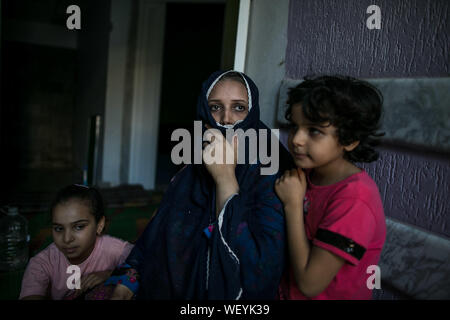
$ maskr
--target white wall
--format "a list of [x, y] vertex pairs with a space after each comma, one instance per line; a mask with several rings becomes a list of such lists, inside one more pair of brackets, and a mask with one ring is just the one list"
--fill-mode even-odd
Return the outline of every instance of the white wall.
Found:
[[258, 87], [260, 94], [260, 101], [261, 119], [265, 124], [271, 128], [275, 128], [276, 110], [278, 92], [281, 82], [285, 75], [285, 57], [287, 42], [287, 32], [289, 8], [289, 0], [254, 0], [251, 2], [246, 53], [245, 73], [252, 78]]
[[112, 29], [110, 33], [108, 57], [107, 83], [105, 109], [104, 138], [102, 172], [102, 182], [115, 186], [121, 183], [120, 173], [122, 162], [121, 156], [123, 144], [128, 142], [123, 140], [123, 121], [125, 105], [127, 103], [124, 98], [125, 92], [126, 70], [128, 46], [132, 7], [131, 2], [126, 0], [111, 0], [111, 21]]
[[[135, 50], [130, 50], [133, 3], [127, 0], [111, 0], [111, 19], [112, 29], [110, 35], [105, 115], [105, 128], [103, 154], [102, 184], [112, 186], [123, 184], [140, 184], [147, 189], [153, 189], [156, 175], [156, 168], [161, 74], [165, 19], [165, 5], [164, 1], [146, 0], [140, 0], [138, 4], [137, 25]], [[134, 62], [131, 67], [133, 74], [131, 80], [127, 70], [127, 65], [130, 61]], [[132, 92], [128, 95], [126, 89], [130, 87], [128, 81], [132, 81]]]
[[148, 0], [140, 0], [137, 34], [137, 39], [134, 62], [133, 96], [130, 139], [130, 157], [128, 183], [133, 184], [140, 184], [146, 189], [154, 189], [155, 185], [157, 161], [159, 120], [160, 101], [163, 58], [165, 16], [166, 4]]

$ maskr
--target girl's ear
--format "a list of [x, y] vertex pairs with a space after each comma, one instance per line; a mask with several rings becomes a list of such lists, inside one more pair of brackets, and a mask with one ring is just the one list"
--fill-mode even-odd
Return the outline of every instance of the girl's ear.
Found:
[[101, 235], [102, 232], [105, 226], [105, 216], [103, 216], [99, 221], [97, 224], [97, 235]]
[[359, 145], [360, 141], [354, 141], [354, 142], [346, 146], [344, 146], [344, 150], [348, 152], [349, 152], [353, 150]]

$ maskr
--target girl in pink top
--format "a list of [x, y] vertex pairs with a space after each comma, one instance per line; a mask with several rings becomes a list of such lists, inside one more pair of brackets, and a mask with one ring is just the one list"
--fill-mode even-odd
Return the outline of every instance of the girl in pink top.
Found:
[[[20, 299], [62, 299], [69, 296], [74, 297], [82, 294], [102, 283], [108, 278], [115, 267], [123, 263], [131, 250], [133, 246], [125, 241], [101, 234], [105, 225], [105, 220], [103, 202], [100, 194], [95, 188], [78, 185], [72, 185], [61, 189], [51, 207], [52, 217], [52, 233], [54, 242], [34, 257], [30, 259], [23, 278]], [[80, 271], [80, 278], [79, 289], [75, 288], [74, 270], [69, 268], [72, 265], [77, 265]]]
[[275, 189], [284, 206], [286, 218], [290, 261], [290, 268], [285, 272], [279, 290], [280, 299], [371, 299], [373, 286], [369, 281], [368, 266], [377, 265], [385, 239], [386, 231], [384, 212], [377, 186], [364, 170], [356, 166], [355, 162], [370, 162], [378, 159], [378, 154], [373, 148], [381, 134], [377, 133], [382, 110], [382, 97], [378, 90], [366, 82], [351, 78], [324, 76], [312, 79], [307, 79], [289, 92], [288, 107], [285, 118], [291, 123], [288, 145], [297, 167], [287, 172], [275, 182]]

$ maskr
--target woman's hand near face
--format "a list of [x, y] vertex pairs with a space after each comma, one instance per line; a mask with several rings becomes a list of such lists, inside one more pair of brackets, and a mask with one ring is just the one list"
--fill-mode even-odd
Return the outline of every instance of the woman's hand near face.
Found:
[[[209, 131], [212, 135], [210, 144], [206, 145], [203, 151], [203, 161], [206, 168], [211, 175], [216, 185], [216, 216], [220, 213], [227, 199], [233, 195], [239, 192], [239, 186], [235, 175], [235, 171], [237, 160], [237, 136], [235, 136], [233, 146], [231, 146], [221, 133], [213, 130]], [[215, 159], [221, 162], [217, 164], [214, 159]], [[206, 126], [209, 130], [212, 127]]]
[[[214, 129], [207, 132], [211, 142], [204, 147], [202, 156], [204, 165], [216, 183], [221, 182], [225, 182], [233, 177], [235, 178], [235, 171], [237, 160], [237, 136], [234, 137], [233, 147], [219, 131]], [[211, 129], [211, 126], [206, 125], [207, 129]]]

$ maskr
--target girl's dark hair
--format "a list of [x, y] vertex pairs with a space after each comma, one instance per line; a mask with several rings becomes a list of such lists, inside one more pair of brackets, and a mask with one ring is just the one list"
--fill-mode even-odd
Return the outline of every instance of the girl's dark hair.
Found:
[[51, 208], [51, 213], [53, 213], [55, 207], [60, 204], [67, 202], [67, 201], [76, 199], [80, 201], [89, 206], [91, 214], [95, 217], [95, 221], [99, 222], [101, 218], [105, 215], [104, 203], [101, 195], [99, 191], [93, 187], [88, 187], [86, 186], [73, 184], [65, 187], [58, 192], [55, 198], [52, 203]]
[[291, 121], [292, 105], [301, 104], [302, 110], [306, 118], [313, 123], [321, 123], [328, 122], [337, 128], [338, 141], [343, 147], [359, 140], [358, 146], [350, 152], [345, 152], [344, 157], [351, 162], [371, 162], [377, 160], [379, 155], [374, 147], [379, 144], [379, 137], [385, 133], [379, 133], [383, 99], [379, 90], [367, 82], [346, 76], [322, 76], [313, 78], [305, 77], [303, 82], [288, 91], [288, 107], [285, 114], [286, 120]]

